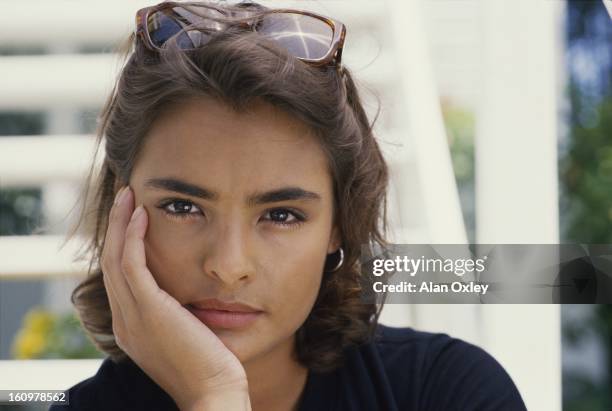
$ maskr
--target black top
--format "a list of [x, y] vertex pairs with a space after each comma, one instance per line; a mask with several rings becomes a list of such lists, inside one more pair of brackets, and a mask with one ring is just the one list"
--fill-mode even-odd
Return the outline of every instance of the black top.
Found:
[[[443, 333], [430, 333], [407, 328], [399, 328], [379, 325], [373, 341], [346, 350], [346, 364], [332, 372], [326, 373], [309, 372], [299, 411], [335, 411], [339, 410], [362, 411], [451, 411], [455, 410], [492, 411], [527, 411], [523, 401], [510, 376], [493, 357], [481, 348]], [[69, 388], [69, 406], [52, 405], [49, 411], [99, 411], [178, 410], [173, 400], [131, 360], [115, 363], [106, 358], [95, 375]]]

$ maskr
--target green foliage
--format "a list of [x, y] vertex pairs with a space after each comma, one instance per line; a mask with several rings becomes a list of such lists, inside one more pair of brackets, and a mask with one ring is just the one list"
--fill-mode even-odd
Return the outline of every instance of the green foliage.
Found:
[[564, 223], [563, 232], [563, 238], [571, 241], [587, 243], [612, 243], [612, 98], [605, 98], [596, 108], [588, 121], [577, 122], [572, 126], [571, 133], [572, 137], [566, 157], [561, 160], [560, 165], [561, 181], [564, 192], [561, 211]]
[[447, 101], [442, 102], [442, 111], [447, 134], [452, 162], [460, 199], [462, 212], [469, 242], [475, 243], [475, 227], [476, 223], [475, 208], [475, 182], [474, 147], [475, 117], [473, 112], [467, 109]]
[[22, 327], [14, 338], [12, 350], [14, 357], [20, 359], [73, 359], [102, 358], [103, 356], [85, 334], [77, 317], [71, 312], [60, 314], [54, 314], [42, 308], [32, 308], [24, 318]]
[[[582, 112], [581, 95], [575, 88], [571, 93], [574, 113], [578, 113], [572, 122], [570, 132], [571, 139], [559, 165], [562, 196], [560, 206], [562, 237], [563, 242], [612, 244], [612, 97], [605, 98], [586, 113]], [[568, 346], [579, 347], [583, 341], [594, 335], [607, 349], [607, 362], [608, 378], [603, 384], [595, 381], [590, 376], [565, 372], [563, 378], [563, 411], [595, 411], [612, 408], [612, 397], [609, 389], [612, 366], [612, 305], [596, 305], [592, 317], [584, 324], [565, 324], [563, 331], [564, 341]]]
[[79, 321], [73, 313], [67, 313], [58, 317], [55, 326], [49, 336], [47, 348], [44, 353], [44, 358], [70, 358], [75, 359], [100, 358], [103, 356], [90, 341], [85, 334]]

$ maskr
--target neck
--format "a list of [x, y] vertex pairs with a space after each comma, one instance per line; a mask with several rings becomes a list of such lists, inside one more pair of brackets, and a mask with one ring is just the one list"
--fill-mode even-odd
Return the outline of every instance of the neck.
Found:
[[243, 364], [247, 375], [251, 405], [253, 411], [296, 411], [299, 401], [307, 380], [308, 369], [296, 361], [293, 356], [296, 341], [293, 336], [270, 351]]

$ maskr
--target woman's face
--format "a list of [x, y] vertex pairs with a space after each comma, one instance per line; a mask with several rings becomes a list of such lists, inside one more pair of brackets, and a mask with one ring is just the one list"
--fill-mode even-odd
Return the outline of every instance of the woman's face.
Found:
[[239, 114], [213, 99], [192, 99], [171, 108], [159, 116], [152, 125], [135, 165], [130, 181], [137, 204], [143, 203], [149, 215], [149, 225], [145, 239], [147, 263], [159, 286], [185, 305], [208, 298], [241, 302], [263, 311], [253, 323], [239, 328], [210, 327], [230, 350], [244, 363], [285, 344], [292, 344], [294, 333], [306, 319], [317, 297], [327, 254], [336, 251], [340, 244], [332, 219], [333, 201], [332, 180], [324, 152], [305, 124], [267, 103], [258, 102], [246, 113]]

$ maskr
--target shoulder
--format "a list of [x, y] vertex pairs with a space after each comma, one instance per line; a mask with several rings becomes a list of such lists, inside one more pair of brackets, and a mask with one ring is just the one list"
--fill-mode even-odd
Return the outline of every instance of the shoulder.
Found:
[[105, 411], [109, 410], [120, 411], [133, 411], [142, 410], [153, 411], [162, 410], [166, 411], [177, 410], [176, 405], [170, 397], [133, 362], [129, 359], [116, 362], [106, 357], [95, 375], [78, 383], [66, 390], [68, 397], [69, 405], [52, 405], [49, 411]]
[[95, 375], [76, 384], [66, 390], [69, 405], [52, 405], [48, 411], [93, 410], [103, 409], [108, 404], [114, 403], [112, 391], [114, 371], [114, 363], [107, 357], [102, 363]]
[[421, 331], [408, 327], [403, 328], [378, 325], [374, 339], [374, 344], [395, 393], [411, 392], [410, 405], [416, 409], [473, 410], [485, 411], [490, 410], [520, 411], [526, 409], [520, 394], [510, 376], [497, 360], [482, 348], [444, 333], [436, 333]]

